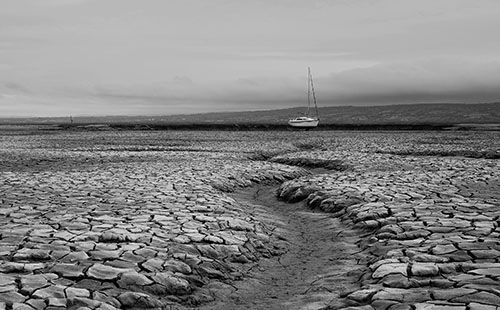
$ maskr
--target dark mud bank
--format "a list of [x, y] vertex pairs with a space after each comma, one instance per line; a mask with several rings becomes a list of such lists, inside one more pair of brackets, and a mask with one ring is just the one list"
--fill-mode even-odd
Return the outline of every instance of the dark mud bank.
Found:
[[[206, 130], [229, 131], [288, 131], [293, 130], [285, 122], [281, 124], [271, 123], [225, 123], [221, 124], [213, 123], [152, 123], [148, 122], [134, 123], [116, 123], [104, 122], [100, 123], [90, 122], [89, 123], [61, 124], [54, 124], [56, 128], [51, 128], [52, 130], [56, 129], [63, 130], [157, 130], [191, 130], [195, 131], [199, 130], [208, 131]], [[313, 130], [317, 131], [332, 130], [348, 130], [367, 131], [380, 130], [389, 131], [394, 130], [437, 131], [448, 130], [451, 128], [458, 130], [471, 130], [468, 128], [460, 127], [456, 127], [452, 124], [321, 124]]]
[[337, 160], [314, 159], [308, 158], [300, 157], [298, 158], [274, 158], [269, 161], [288, 165], [309, 168], [313, 169], [317, 168], [321, 168], [334, 171], [346, 171], [350, 167], [342, 162], [343, 161]]
[[456, 150], [450, 151], [444, 150], [440, 150], [432, 151], [428, 150], [426, 151], [395, 151], [383, 152], [381, 151], [377, 153], [383, 154], [387, 154], [405, 156], [429, 156], [450, 157], [454, 157], [458, 156], [461, 157], [491, 159], [500, 159], [500, 151], [483, 151], [461, 150]]

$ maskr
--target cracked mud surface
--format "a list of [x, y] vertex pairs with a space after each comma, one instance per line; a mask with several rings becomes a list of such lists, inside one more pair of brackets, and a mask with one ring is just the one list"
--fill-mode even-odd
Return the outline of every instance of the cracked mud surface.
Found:
[[[497, 132], [184, 132], [117, 131], [103, 132], [45, 132], [31, 130], [0, 132], [0, 309], [169, 309], [296, 309], [421, 310], [426, 309], [455, 310], [498, 309], [500, 297], [499, 163], [500, 138]], [[265, 184], [275, 183], [280, 198], [291, 203], [277, 201]], [[313, 167], [317, 172], [313, 173], [303, 167]]]

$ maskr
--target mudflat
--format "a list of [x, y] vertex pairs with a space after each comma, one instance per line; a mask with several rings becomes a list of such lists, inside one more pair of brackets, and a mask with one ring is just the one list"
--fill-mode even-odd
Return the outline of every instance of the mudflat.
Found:
[[448, 310], [499, 309], [500, 301], [500, 133], [475, 131], [372, 131], [235, 132], [231, 131], [46, 131], [35, 128], [0, 130], [0, 309], [360, 309], [433, 309]]

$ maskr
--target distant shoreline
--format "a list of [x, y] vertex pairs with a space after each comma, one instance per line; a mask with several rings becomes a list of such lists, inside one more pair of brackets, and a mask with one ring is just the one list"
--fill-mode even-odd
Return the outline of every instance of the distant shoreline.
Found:
[[[85, 123], [63, 124], [46, 124], [34, 123], [28, 124], [4, 123], [0, 125], [0, 131], [31, 130], [58, 131], [97, 131], [130, 130], [163, 131], [173, 130], [202, 131], [300, 131], [285, 124], [260, 124], [256, 123], [230, 124], [177, 123], [169, 124], [147, 123]], [[321, 124], [316, 128], [309, 130], [313, 131], [500, 131], [500, 124]]]
[[[441, 130], [457, 124], [481, 124], [481, 129], [489, 124], [500, 125], [500, 102], [494, 103], [460, 104], [445, 103], [374, 106], [328, 106], [319, 108], [320, 126], [319, 130], [393, 130], [397, 129], [422, 130]], [[80, 125], [93, 124], [111, 124], [120, 128], [128, 128], [143, 125], [160, 130], [171, 129], [244, 130], [286, 130], [288, 120], [304, 114], [306, 107], [291, 108], [271, 110], [231, 112], [215, 112], [205, 113], [149, 116], [145, 115], [135, 115], [83, 116], [61, 117], [48, 117], [0, 118], [0, 124]], [[464, 130], [470, 129], [471, 126], [467, 125]]]

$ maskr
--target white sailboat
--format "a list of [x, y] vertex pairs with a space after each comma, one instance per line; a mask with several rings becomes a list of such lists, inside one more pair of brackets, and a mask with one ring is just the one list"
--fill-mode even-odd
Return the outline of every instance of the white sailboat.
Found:
[[[319, 122], [319, 117], [316, 99], [313, 82], [312, 76], [309, 66], [308, 68], [308, 97], [307, 95], [308, 107], [305, 116], [297, 117], [289, 120], [288, 123], [291, 127], [302, 128], [313, 128], [318, 126]], [[310, 116], [311, 104], [311, 97], [314, 104], [315, 110], [315, 116]]]

